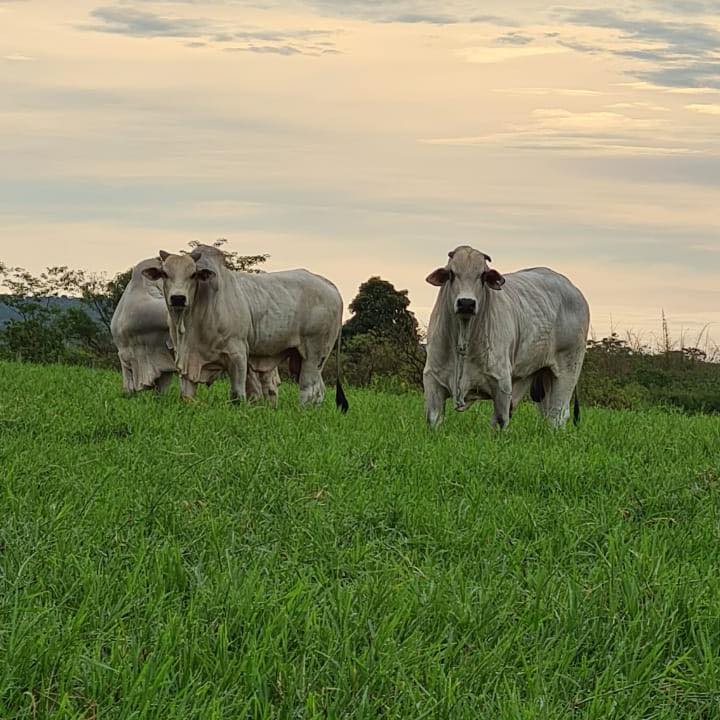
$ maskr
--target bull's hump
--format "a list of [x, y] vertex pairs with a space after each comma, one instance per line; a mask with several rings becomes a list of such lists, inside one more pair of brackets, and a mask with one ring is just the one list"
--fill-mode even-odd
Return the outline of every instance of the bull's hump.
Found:
[[539, 266], [535, 267], [526, 268], [522, 269], [509, 274], [509, 275], [525, 273], [543, 273], [555, 275], [559, 275], [560, 274], [556, 271], [544, 266]]

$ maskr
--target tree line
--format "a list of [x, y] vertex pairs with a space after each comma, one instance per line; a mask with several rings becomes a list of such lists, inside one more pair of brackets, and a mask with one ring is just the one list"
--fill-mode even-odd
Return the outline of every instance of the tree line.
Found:
[[[0, 298], [5, 314], [4, 325], [0, 314], [0, 359], [25, 362], [74, 364], [102, 368], [118, 368], [118, 358], [110, 334], [110, 320], [131, 275], [131, 268], [112, 277], [58, 265], [35, 275], [22, 268], [8, 266], [0, 261], [0, 284], [6, 291]], [[670, 406], [689, 412], [720, 412], [720, 352], [706, 340], [705, 348], [672, 344], [663, 318], [663, 344], [654, 348], [630, 336], [623, 339], [616, 332], [600, 340], [590, 340], [579, 388], [584, 403], [620, 409]], [[352, 314], [343, 327], [343, 378], [352, 385], [371, 387], [388, 392], [412, 392], [422, 388], [425, 335], [409, 306], [408, 290], [397, 290], [390, 282], [374, 275], [362, 284], [349, 306]], [[231, 268], [248, 272], [261, 272], [268, 255], [262, 254], [246, 256], [226, 249], [224, 238], [214, 244], [222, 249]], [[327, 363], [327, 381], [332, 381], [336, 372], [335, 364]]]

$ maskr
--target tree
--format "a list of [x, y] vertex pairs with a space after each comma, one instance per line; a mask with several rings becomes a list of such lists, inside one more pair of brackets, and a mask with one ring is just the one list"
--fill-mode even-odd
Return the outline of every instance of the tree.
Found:
[[347, 370], [348, 379], [358, 384], [371, 384], [376, 376], [395, 377], [407, 384], [416, 385], [421, 383], [424, 364], [424, 354], [420, 344], [421, 340], [417, 319], [408, 308], [410, 303], [407, 290], [398, 290], [389, 282], [374, 275], [361, 285], [357, 295], [349, 306], [353, 316], [344, 325], [343, 336], [346, 340]]
[[349, 307], [353, 315], [344, 325], [344, 336], [349, 338], [359, 334], [372, 332], [389, 338], [418, 341], [418, 323], [413, 313], [408, 310], [410, 303], [407, 290], [398, 290], [389, 282], [377, 276], [373, 276], [360, 285], [358, 293]]
[[[131, 278], [132, 269], [118, 273], [110, 280], [105, 274], [72, 269], [65, 266], [49, 267], [37, 276], [20, 267], [9, 267], [0, 260], [0, 282], [9, 292], [0, 298], [15, 314], [0, 330], [0, 354], [9, 358], [31, 362], [46, 363], [60, 362], [104, 366], [116, 366], [117, 358], [110, 332], [110, 323], [118, 303]], [[261, 272], [256, 266], [269, 259], [267, 254], [243, 256], [236, 252], [222, 249], [230, 269], [251, 272]], [[212, 244], [221, 249], [226, 243], [226, 239], [219, 239]], [[190, 246], [194, 247], [201, 243], [191, 241]]]
[[[264, 272], [256, 266], [267, 261], [270, 256], [267, 254], [260, 254], [244, 256], [235, 251], [226, 250], [224, 247], [228, 241], [224, 238], [220, 238], [212, 243], [212, 246], [221, 250], [225, 257], [225, 262], [230, 270], [254, 273]], [[200, 241], [189, 241], [189, 247], [194, 248], [202, 244]]]

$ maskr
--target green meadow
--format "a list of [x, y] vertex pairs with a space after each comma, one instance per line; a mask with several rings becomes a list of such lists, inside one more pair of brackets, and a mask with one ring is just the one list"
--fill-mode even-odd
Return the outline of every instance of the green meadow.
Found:
[[330, 392], [323, 408], [300, 411], [295, 386], [283, 383], [279, 408], [228, 405], [224, 383], [184, 405], [172, 394], [122, 398], [119, 374], [78, 368], [0, 363], [0, 718], [212, 720], [247, 718], [624, 718], [720, 718], [720, 416], [584, 409], [581, 427], [550, 432], [530, 404], [522, 406], [505, 433], [490, 430], [488, 403], [456, 414], [434, 435], [425, 428], [421, 395], [391, 395], [347, 388], [351, 410], [346, 417], [335, 411]]

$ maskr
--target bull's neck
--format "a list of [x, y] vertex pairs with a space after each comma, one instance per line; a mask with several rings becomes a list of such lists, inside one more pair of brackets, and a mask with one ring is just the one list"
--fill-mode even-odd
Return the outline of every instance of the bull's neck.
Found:
[[192, 305], [181, 313], [170, 311], [170, 319], [173, 327], [176, 334], [178, 343], [186, 345], [188, 341], [201, 342], [206, 330], [210, 329], [207, 322], [207, 315], [213, 311], [214, 293], [209, 292], [202, 297], [197, 297]]
[[491, 322], [492, 307], [490, 290], [484, 285], [477, 298], [477, 313], [468, 318], [464, 318], [456, 313], [454, 305], [455, 300], [450, 290], [443, 286], [444, 297], [443, 301], [447, 317], [446, 329], [452, 344], [453, 351], [466, 355], [472, 345], [473, 352], [477, 352], [477, 338], [488, 330]]

